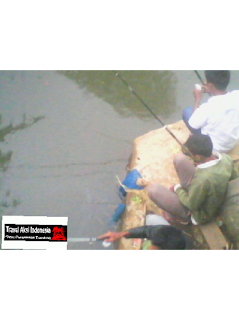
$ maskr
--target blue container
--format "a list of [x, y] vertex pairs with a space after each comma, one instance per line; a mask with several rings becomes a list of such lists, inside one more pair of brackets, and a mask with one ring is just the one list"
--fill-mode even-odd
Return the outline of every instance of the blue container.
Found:
[[121, 203], [121, 205], [120, 203], [114, 213], [110, 219], [109, 224], [111, 224], [117, 222], [121, 217], [124, 212], [126, 207], [125, 204]]
[[[138, 170], [136, 168], [129, 173], [128, 174], [122, 183], [124, 185], [128, 188], [131, 189], [141, 190], [145, 188], [143, 187], [141, 187], [136, 184], [138, 178], [142, 178], [142, 177]], [[119, 188], [119, 192], [124, 196], [126, 195], [126, 192], [122, 186]]]

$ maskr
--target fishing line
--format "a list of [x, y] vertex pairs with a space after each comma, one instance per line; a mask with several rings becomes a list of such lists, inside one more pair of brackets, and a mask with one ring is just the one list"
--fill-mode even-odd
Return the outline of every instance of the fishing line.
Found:
[[122, 82], [129, 90], [130, 92], [136, 96], [136, 97], [150, 113], [157, 119], [160, 123], [168, 132], [177, 142], [182, 148], [182, 149], [186, 149], [185, 148], [183, 145], [177, 138], [173, 133], [161, 120], [151, 109], [143, 100], [129, 85], [124, 79], [117, 71], [113, 71], [113, 72]]

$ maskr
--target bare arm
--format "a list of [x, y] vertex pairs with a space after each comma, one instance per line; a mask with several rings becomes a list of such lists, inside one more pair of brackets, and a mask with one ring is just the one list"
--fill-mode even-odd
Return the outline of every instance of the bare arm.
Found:
[[125, 236], [129, 235], [129, 232], [128, 231], [120, 232], [114, 232], [110, 231], [106, 233], [107, 234], [102, 235], [97, 238], [99, 240], [104, 240], [108, 242], [114, 242], [120, 239]]
[[110, 242], [114, 242], [122, 238], [122, 237], [129, 238], [148, 238], [150, 231], [155, 227], [151, 226], [140, 226], [142, 227], [137, 227], [126, 231], [120, 232], [114, 232], [110, 231], [103, 235], [99, 237], [98, 236], [98, 240], [102, 240], [105, 239], [105, 241]]
[[193, 93], [195, 98], [194, 110], [193, 112], [199, 107], [202, 95], [204, 93], [208, 91], [206, 86], [201, 86], [201, 89], [195, 88]]

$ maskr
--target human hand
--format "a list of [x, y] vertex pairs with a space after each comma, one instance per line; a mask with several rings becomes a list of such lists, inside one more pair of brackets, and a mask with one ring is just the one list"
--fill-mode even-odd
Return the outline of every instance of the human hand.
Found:
[[97, 240], [105, 240], [107, 242], [114, 242], [118, 240], [124, 236], [124, 233], [122, 232], [114, 232], [110, 231], [105, 234], [98, 237]]
[[208, 94], [210, 91], [207, 85], [203, 84], [196, 84], [195, 87], [193, 94], [194, 94], [195, 100], [199, 102], [201, 99], [202, 94], [207, 92]]
[[196, 101], [200, 101], [201, 100], [202, 92], [202, 88], [201, 90], [202, 86], [200, 89], [196, 87], [195, 88], [193, 92], [194, 96]]
[[176, 185], [172, 185], [169, 189], [170, 191], [174, 192], [174, 186]]

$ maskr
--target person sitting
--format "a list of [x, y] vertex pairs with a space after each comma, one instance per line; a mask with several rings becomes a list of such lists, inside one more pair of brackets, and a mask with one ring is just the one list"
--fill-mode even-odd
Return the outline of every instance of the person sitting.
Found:
[[156, 183], [150, 183], [146, 188], [149, 197], [156, 205], [165, 211], [164, 215], [168, 220], [185, 224], [192, 222], [195, 224], [203, 224], [211, 221], [217, 216], [218, 210], [225, 198], [228, 182], [235, 179], [239, 176], [238, 172], [230, 156], [226, 154], [221, 154], [216, 151], [212, 152], [213, 146], [210, 136], [200, 134], [190, 135], [185, 145], [194, 157], [194, 164], [188, 156], [180, 153], [174, 159], [174, 165], [181, 184], [174, 186], [169, 189]]
[[[221, 152], [227, 152], [234, 148], [239, 138], [239, 90], [235, 90], [231, 92], [227, 92], [227, 87], [230, 80], [230, 71], [219, 71], [205, 71], [205, 76], [207, 81], [206, 85], [202, 86], [201, 90], [196, 88], [194, 89], [195, 103], [194, 109], [193, 107], [188, 107], [183, 110], [182, 118], [189, 129], [193, 134], [204, 134], [209, 135], [212, 140], [214, 150]], [[202, 95], [203, 92], [208, 92], [211, 96], [206, 103], [204, 103], [199, 107]]]

